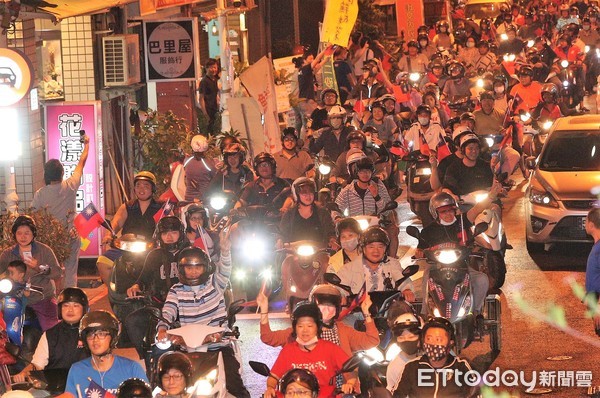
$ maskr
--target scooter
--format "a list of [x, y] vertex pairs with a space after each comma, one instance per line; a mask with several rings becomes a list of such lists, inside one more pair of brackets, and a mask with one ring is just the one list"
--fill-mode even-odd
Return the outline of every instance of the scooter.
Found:
[[[501, 307], [499, 295], [488, 295], [483, 308], [483, 322], [475, 322], [471, 289], [471, 283], [468, 268], [471, 255], [470, 245], [464, 246], [453, 242], [440, 245], [424, 250], [425, 259], [431, 266], [427, 282], [428, 294], [423, 303], [426, 307], [428, 316], [443, 317], [451, 321], [455, 328], [457, 353], [468, 347], [475, 338], [475, 328], [478, 332], [478, 340], [483, 341], [484, 334], [490, 334], [490, 348], [494, 351], [499, 351], [501, 347]], [[420, 232], [415, 226], [407, 226], [407, 234], [419, 240]], [[484, 222], [475, 226], [474, 234], [476, 236], [484, 232], [488, 227]]]
[[226, 226], [229, 220], [228, 214], [234, 206], [237, 199], [237, 197], [233, 191], [229, 190], [225, 190], [220, 192], [210, 195], [208, 200], [209, 208], [209, 214], [210, 230], [218, 233]]
[[330, 253], [327, 248], [319, 248], [319, 243], [308, 241], [298, 241], [286, 244], [284, 248], [278, 251], [288, 254], [282, 264], [281, 268], [282, 282], [288, 307], [291, 311], [298, 302], [308, 299], [310, 292], [315, 285], [322, 283], [322, 278], [329, 264]]
[[[474, 225], [484, 224], [488, 226], [486, 230], [478, 234], [474, 234], [474, 241], [473, 254], [477, 260], [475, 268], [488, 275], [490, 288], [494, 289], [498, 289], [502, 287], [505, 281], [506, 267], [505, 259], [506, 243], [505, 233], [500, 214], [499, 215], [492, 207], [484, 210], [475, 217]], [[471, 208], [488, 197], [488, 191], [484, 190], [478, 190], [465, 195], [459, 196], [459, 207], [462, 213], [466, 212]]]
[[402, 159], [408, 163], [406, 174], [407, 196], [411, 211], [421, 220], [423, 227], [434, 221], [429, 211], [429, 199], [433, 196], [434, 192], [431, 186], [430, 180], [432, 172], [428, 157], [422, 154], [418, 151], [412, 151]]

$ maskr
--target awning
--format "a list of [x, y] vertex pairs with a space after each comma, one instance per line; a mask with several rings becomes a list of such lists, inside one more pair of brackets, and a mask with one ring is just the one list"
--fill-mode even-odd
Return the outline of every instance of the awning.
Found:
[[93, 14], [104, 12], [113, 7], [120, 7], [138, 0], [50, 0], [47, 2], [57, 6], [55, 7], [39, 7], [39, 9], [56, 16], [56, 18], [60, 20], [66, 18], [75, 16]]

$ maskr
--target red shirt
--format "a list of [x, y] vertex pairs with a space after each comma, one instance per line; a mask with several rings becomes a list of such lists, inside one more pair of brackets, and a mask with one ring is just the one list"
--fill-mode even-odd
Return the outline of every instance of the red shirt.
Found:
[[319, 383], [320, 389], [318, 397], [323, 398], [327, 398], [335, 396], [335, 382], [330, 386], [331, 379], [349, 357], [340, 347], [328, 341], [323, 340], [319, 340], [317, 344], [313, 350], [309, 352], [302, 350], [296, 341], [289, 343], [284, 346], [270, 372], [279, 379], [290, 369], [301, 368], [310, 370], [317, 378]]

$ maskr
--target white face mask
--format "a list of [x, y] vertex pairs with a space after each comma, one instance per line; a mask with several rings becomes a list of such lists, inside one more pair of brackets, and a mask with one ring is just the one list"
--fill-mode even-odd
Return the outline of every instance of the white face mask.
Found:
[[449, 226], [455, 223], [456, 222], [456, 218], [455, 216], [451, 222], [447, 222], [443, 220], [440, 217], [439, 223], [444, 226]]
[[425, 117], [418, 117], [418, 120], [421, 125], [426, 126], [429, 124], [430, 120], [429, 118]]
[[466, 45], [468, 48], [472, 48], [475, 47], [475, 43], [473, 42], [467, 42]]
[[504, 87], [494, 87], [494, 90], [495, 92], [501, 94], [499, 93], [504, 93]]
[[339, 241], [343, 249], [347, 251], [354, 251], [358, 245], [358, 238], [351, 238], [353, 239]]
[[298, 337], [296, 340], [296, 341], [299, 345], [306, 346], [310, 346], [317, 343], [318, 341], [318, 337], [316, 336], [311, 339], [312, 340], [307, 341], [303, 341]]

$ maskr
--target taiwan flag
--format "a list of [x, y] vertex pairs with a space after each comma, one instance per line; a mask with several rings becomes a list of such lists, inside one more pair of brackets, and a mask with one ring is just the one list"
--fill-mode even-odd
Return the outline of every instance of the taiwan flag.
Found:
[[156, 223], [158, 223], [161, 218], [171, 215], [173, 209], [173, 205], [170, 201], [169, 199], [168, 199], [163, 206], [153, 217]]
[[419, 132], [420, 144], [419, 149], [420, 153], [426, 156], [429, 156], [431, 152], [428, 144], [422, 132], [420, 130]]
[[74, 225], [79, 234], [83, 238], [87, 238], [92, 231], [102, 225], [106, 223], [103, 217], [100, 215], [92, 202], [91, 202], [74, 218]]
[[90, 383], [87, 389], [85, 394], [85, 398], [115, 398], [115, 395], [114, 395], [102, 387], [92, 380], [90, 378]]
[[439, 139], [439, 141], [436, 149], [437, 151], [437, 159], [438, 163], [448, 156], [452, 155], [451, 154], [450, 147], [449, 149], [448, 145], [440, 132]]

